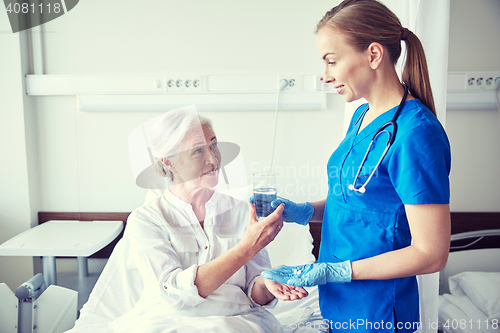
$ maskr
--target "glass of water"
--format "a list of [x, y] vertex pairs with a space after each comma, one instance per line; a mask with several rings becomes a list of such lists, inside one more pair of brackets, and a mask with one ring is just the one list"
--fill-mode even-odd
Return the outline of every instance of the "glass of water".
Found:
[[254, 203], [256, 210], [257, 218], [261, 218], [266, 217], [274, 211], [274, 208], [271, 207], [271, 202], [277, 199], [276, 180], [277, 172], [270, 172], [265, 171], [253, 173], [253, 189]]

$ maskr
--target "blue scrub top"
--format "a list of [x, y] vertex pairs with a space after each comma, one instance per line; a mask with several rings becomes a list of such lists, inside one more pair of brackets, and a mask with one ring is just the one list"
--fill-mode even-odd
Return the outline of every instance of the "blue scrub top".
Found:
[[[449, 204], [449, 176], [451, 161], [450, 145], [443, 127], [429, 109], [422, 104], [420, 100], [414, 99], [405, 103], [397, 119], [398, 129], [395, 140], [362, 194], [348, 189], [354, 179], [371, 140], [376, 131], [384, 124], [391, 120], [397, 108], [393, 108], [378, 117], [358, 133], [362, 119], [355, 123], [368, 105], [363, 105], [356, 110], [345, 138], [330, 158], [327, 166], [329, 191], [324, 213], [319, 262], [355, 261], [409, 246], [412, 242], [404, 204]], [[328, 283], [319, 287], [321, 312], [323, 317], [329, 320], [332, 331], [360, 332], [415, 332], [419, 321], [419, 303], [417, 283], [415, 277], [385, 280], [355, 280], [347, 284]], [[356, 189], [363, 185], [382, 155], [388, 139], [388, 134], [380, 134], [375, 140], [356, 184]], [[393, 127], [389, 126], [386, 130], [392, 134]]]

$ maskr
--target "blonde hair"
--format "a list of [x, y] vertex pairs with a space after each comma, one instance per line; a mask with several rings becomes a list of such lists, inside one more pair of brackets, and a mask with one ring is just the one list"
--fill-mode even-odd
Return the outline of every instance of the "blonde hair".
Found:
[[383, 4], [376, 0], [344, 0], [343, 2], [326, 13], [316, 26], [316, 33], [324, 27], [329, 27], [340, 30], [345, 36], [348, 43], [361, 52], [367, 49], [370, 44], [374, 42], [380, 43], [388, 52], [391, 61], [395, 65], [401, 54], [401, 40], [405, 40], [407, 57], [403, 71], [402, 79], [412, 95], [420, 100], [436, 115], [435, 105], [430, 83], [426, 59], [423, 47], [417, 36], [402, 26], [397, 16]]

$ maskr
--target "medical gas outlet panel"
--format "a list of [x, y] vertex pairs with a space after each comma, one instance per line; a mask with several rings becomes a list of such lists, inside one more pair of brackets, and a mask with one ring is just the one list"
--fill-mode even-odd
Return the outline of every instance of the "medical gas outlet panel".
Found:
[[333, 88], [323, 83], [320, 75], [308, 74], [244, 74], [240, 75], [236, 74], [234, 75], [201, 75], [197, 76], [189, 75], [181, 75], [167, 76], [165, 80], [166, 84], [164, 91], [168, 93], [275, 93], [279, 90], [283, 93], [293, 93], [323, 91], [330, 92], [334, 92]]
[[98, 75], [94, 76], [76, 75], [26, 75], [26, 94], [33, 96], [56, 95], [76, 95], [80, 111], [163, 111], [187, 105], [195, 104], [199, 110], [250, 110], [255, 111], [276, 109], [277, 97], [279, 95], [279, 109], [284, 110], [323, 110], [325, 103], [324, 95], [336, 95], [332, 85], [323, 84], [320, 74], [283, 73], [279, 74], [213, 74], [173, 73], [156, 75]]
[[333, 88], [321, 81], [321, 75], [313, 74], [299, 74], [295, 73], [287, 74], [208, 74], [202, 75], [185, 73], [157, 75], [97, 75], [93, 76], [81, 75], [26, 75], [26, 86], [27, 94], [35, 96], [48, 95], [72, 95], [95, 94], [119, 94], [150, 93], [165, 94], [236, 93], [248, 94], [259, 93], [268, 93], [272, 94], [279, 91], [281, 81], [285, 80], [287, 84], [280, 92], [287, 93], [306, 93], [326, 91], [334, 92]]
[[500, 98], [500, 71], [477, 71], [473, 72], [448, 72], [447, 99], [447, 109], [451, 110], [455, 109], [474, 110], [494, 110], [500, 108], [498, 101]]
[[450, 72], [448, 75], [448, 92], [455, 91], [469, 91], [473, 92], [475, 91], [494, 90], [498, 89], [498, 85], [500, 85], [500, 71], [483, 71], [479, 72]]
[[[170, 74], [146, 75], [26, 75], [25, 82], [27, 95], [34, 96], [63, 95], [78, 95], [78, 103], [81, 111], [162, 111], [168, 108], [190, 104], [195, 104], [205, 110], [276, 110], [276, 95], [280, 94], [280, 109], [289, 110], [323, 110], [325, 105], [325, 100], [342, 99], [336, 92], [332, 84], [325, 84], [321, 79], [322, 75], [298, 73], [262, 74], [249, 73], [237, 74], [215, 74], [174, 73]], [[485, 71], [481, 72], [448, 72], [447, 97], [447, 109], [468, 109], [472, 110], [497, 109], [497, 97], [500, 84], [500, 71]]]

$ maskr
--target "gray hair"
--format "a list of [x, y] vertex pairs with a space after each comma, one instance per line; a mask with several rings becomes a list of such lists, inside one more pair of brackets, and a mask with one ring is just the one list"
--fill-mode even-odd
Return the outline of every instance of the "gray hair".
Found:
[[191, 110], [183, 109], [177, 109], [166, 113], [159, 118], [152, 127], [150, 133], [151, 150], [153, 156], [155, 169], [157, 173], [166, 178], [166, 182], [168, 187], [173, 184], [173, 174], [165, 165], [162, 161], [163, 157], [171, 160], [175, 161], [175, 155], [179, 153], [181, 149], [181, 145], [186, 135], [191, 129], [205, 125], [212, 127], [212, 122], [208, 119], [200, 116]]

